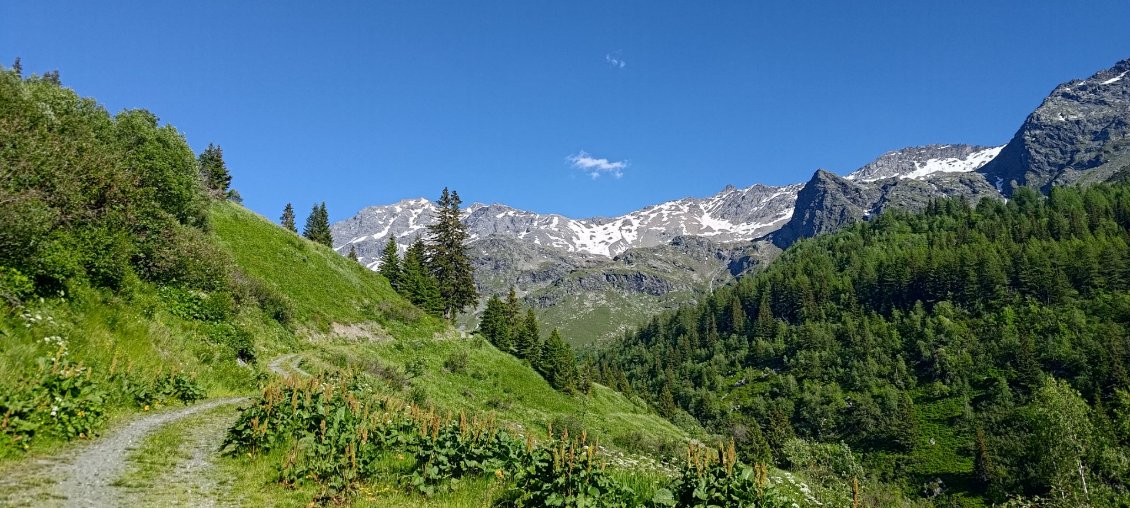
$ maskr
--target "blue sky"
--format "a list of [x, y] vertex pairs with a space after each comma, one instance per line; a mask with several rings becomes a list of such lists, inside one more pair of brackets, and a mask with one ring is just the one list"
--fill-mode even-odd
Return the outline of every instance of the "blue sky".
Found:
[[516, 207], [577, 217], [618, 214], [664, 200], [713, 194], [725, 185], [778, 184], [806, 181], [817, 167], [844, 174], [888, 150], [930, 143], [1004, 144], [1056, 83], [1089, 75], [1130, 56], [1130, 2], [840, 1], [820, 2], [539, 2], [308, 2], [5, 2], [0, 5], [0, 60], [6, 66], [20, 55], [27, 73], [58, 69], [64, 84], [116, 110], [144, 107], [180, 129], [197, 152], [211, 142], [220, 144], [247, 206], [274, 219], [289, 200], [303, 217], [313, 202], [326, 200], [333, 220], [345, 218], [364, 206], [422, 196], [434, 199], [445, 185], [459, 191], [466, 201], [503, 202]]

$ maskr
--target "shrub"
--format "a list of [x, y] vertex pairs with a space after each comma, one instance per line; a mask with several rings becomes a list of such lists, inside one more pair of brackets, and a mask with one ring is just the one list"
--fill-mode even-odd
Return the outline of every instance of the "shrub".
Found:
[[465, 373], [467, 370], [468, 361], [469, 361], [467, 352], [462, 350], [457, 350], [448, 355], [445, 359], [443, 365], [448, 372], [455, 373]]
[[171, 223], [141, 244], [139, 256], [142, 274], [147, 280], [188, 288], [209, 291], [223, 290], [229, 287], [229, 277], [233, 264], [228, 254], [220, 248], [201, 230]]
[[32, 294], [34, 290], [34, 286], [29, 278], [16, 269], [0, 266], [0, 299], [12, 307], [19, 305], [26, 298]]
[[134, 401], [140, 406], [144, 406], [168, 404], [174, 401], [178, 401], [186, 405], [194, 403], [205, 398], [206, 394], [195, 380], [183, 374], [166, 374], [151, 382], [138, 384], [134, 389], [133, 393]]
[[746, 506], [764, 508], [786, 508], [796, 504], [776, 490], [769, 481], [767, 467], [762, 463], [750, 468], [737, 460], [733, 442], [727, 446], [720, 446], [716, 449], [693, 445], [688, 446], [687, 462], [681, 475], [669, 491], [660, 491], [654, 500], [655, 504], [663, 506], [698, 507], [729, 506]]
[[253, 334], [238, 326], [227, 323], [218, 323], [209, 326], [209, 336], [217, 343], [226, 346], [234, 355], [238, 359], [247, 362], [253, 362], [256, 357]]
[[420, 377], [425, 372], [427, 364], [423, 358], [417, 357], [406, 364], [406, 372], [410, 378]]
[[792, 470], [803, 470], [821, 479], [837, 479], [843, 481], [849, 481], [853, 478], [860, 478], [864, 476], [864, 469], [847, 445], [843, 443], [836, 444], [814, 443], [801, 439], [790, 439], [783, 446], [782, 457]]
[[92, 377], [90, 368], [66, 360], [65, 349], [61, 349], [53, 358], [40, 358], [37, 363], [38, 369], [31, 381], [21, 387], [0, 395], [0, 433], [8, 437], [10, 444], [26, 450], [33, 439], [42, 434], [68, 439], [91, 436], [95, 428], [103, 422], [107, 390]]

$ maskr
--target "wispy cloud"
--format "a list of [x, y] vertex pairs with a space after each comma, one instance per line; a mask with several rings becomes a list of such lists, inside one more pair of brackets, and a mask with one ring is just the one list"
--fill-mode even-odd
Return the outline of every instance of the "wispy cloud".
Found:
[[621, 69], [626, 66], [626, 62], [622, 56], [621, 51], [614, 51], [616, 52], [607, 53], [605, 56], [606, 63], [607, 63], [613, 68]]
[[596, 158], [582, 150], [576, 154], [567, 157], [573, 168], [583, 171], [595, 180], [601, 176], [606, 174], [618, 179], [623, 176], [623, 170], [628, 167], [629, 163], [625, 160], [619, 161], [611, 161], [605, 158]]

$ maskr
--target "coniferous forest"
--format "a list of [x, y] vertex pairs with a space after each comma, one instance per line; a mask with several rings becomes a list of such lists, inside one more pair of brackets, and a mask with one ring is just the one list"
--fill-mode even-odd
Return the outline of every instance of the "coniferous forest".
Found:
[[929, 498], [1002, 502], [1017, 495], [1046, 497], [1067, 503], [1106, 505], [1126, 491], [1130, 468], [1130, 184], [1052, 189], [1048, 197], [1021, 187], [1008, 202], [986, 199], [973, 206], [963, 200], [935, 200], [924, 213], [889, 212], [837, 233], [800, 242], [761, 273], [716, 292], [700, 304], [658, 317], [600, 354], [595, 361], [601, 380], [623, 392], [641, 394], [671, 419], [687, 412], [713, 429], [732, 435], [747, 454], [769, 454], [780, 466], [805, 466], [791, 450], [810, 443], [843, 443], [860, 456], [868, 476]]

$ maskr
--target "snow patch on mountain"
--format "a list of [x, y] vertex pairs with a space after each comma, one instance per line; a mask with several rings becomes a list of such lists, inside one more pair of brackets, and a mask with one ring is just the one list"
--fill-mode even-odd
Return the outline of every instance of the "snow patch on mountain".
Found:
[[859, 182], [870, 182], [891, 178], [923, 180], [940, 173], [962, 173], [975, 171], [986, 164], [998, 155], [1004, 147], [980, 147], [968, 145], [929, 145], [925, 146], [908, 148], [884, 154], [874, 161], [845, 177], [848, 180]]
[[[728, 187], [718, 194], [707, 198], [687, 198], [665, 202], [613, 218], [574, 219], [555, 214], [539, 214], [499, 204], [473, 204], [464, 209], [463, 216], [471, 242], [498, 235], [521, 239], [536, 245], [556, 248], [568, 252], [613, 257], [631, 248], [663, 245], [678, 236], [690, 235], [707, 237], [720, 243], [749, 240], [772, 231], [790, 218], [800, 184], [780, 187], [755, 185], [742, 189]], [[335, 248], [344, 254], [351, 247], [356, 249], [362, 262], [371, 267], [379, 255], [379, 251], [390, 236], [395, 238], [402, 253], [417, 236], [426, 235], [426, 228], [436, 217], [435, 205], [423, 197], [393, 204], [366, 208], [353, 217], [333, 225]]]

